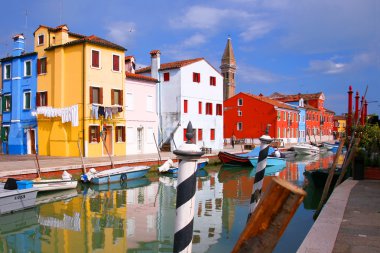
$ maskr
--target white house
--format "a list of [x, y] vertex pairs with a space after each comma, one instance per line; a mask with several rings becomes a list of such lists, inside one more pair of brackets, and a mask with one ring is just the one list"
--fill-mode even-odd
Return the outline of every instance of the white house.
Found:
[[156, 108], [156, 85], [158, 81], [157, 79], [135, 73], [135, 68], [134, 57], [128, 55], [125, 59], [126, 70], [125, 77], [125, 107], [126, 111], [125, 115], [126, 119], [126, 155], [135, 154], [144, 154], [157, 152], [157, 150], [154, 138], [157, 138], [158, 126], [158, 120]]
[[199, 58], [160, 64], [160, 51], [154, 49], [151, 53], [152, 65], [135, 71], [152, 77], [158, 78], [159, 82], [157, 91], [159, 122], [159, 136], [160, 144], [170, 145], [170, 150], [174, 150], [178, 148], [186, 141], [185, 136], [187, 124], [191, 121], [195, 134], [193, 140], [199, 147], [205, 147], [215, 149], [223, 149], [223, 79], [220, 73], [203, 58]]

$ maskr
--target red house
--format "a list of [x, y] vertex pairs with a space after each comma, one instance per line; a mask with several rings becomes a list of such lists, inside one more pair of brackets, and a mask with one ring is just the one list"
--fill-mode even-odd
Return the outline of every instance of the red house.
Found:
[[333, 127], [333, 122], [334, 112], [325, 108], [324, 105], [325, 97], [323, 93], [319, 92], [320, 93], [306, 94], [300, 94], [286, 95], [278, 93], [275, 93], [270, 96], [270, 98], [286, 103], [299, 101], [302, 98], [304, 101], [306, 112], [306, 130], [307, 134], [311, 141], [323, 141], [332, 139]]
[[263, 135], [268, 124], [270, 124], [269, 136], [273, 138], [289, 138], [288, 142], [297, 142], [298, 132], [298, 127], [299, 115], [298, 110], [282, 102], [270, 99], [261, 95], [255, 95], [241, 92], [230, 98], [224, 101], [224, 138], [229, 139], [233, 134], [238, 139], [251, 139], [258, 138]]

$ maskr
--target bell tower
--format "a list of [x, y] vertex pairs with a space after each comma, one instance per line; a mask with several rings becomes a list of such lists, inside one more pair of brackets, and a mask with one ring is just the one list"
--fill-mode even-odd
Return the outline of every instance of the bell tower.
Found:
[[235, 59], [232, 46], [231, 39], [229, 36], [227, 42], [221, 61], [221, 66], [220, 66], [222, 77], [223, 75], [223, 100], [225, 100], [235, 95], [235, 87], [236, 89], [235, 82], [236, 63]]

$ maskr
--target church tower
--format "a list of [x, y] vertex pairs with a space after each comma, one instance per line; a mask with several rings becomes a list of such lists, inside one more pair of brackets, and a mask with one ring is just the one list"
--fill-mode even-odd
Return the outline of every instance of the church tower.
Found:
[[229, 37], [227, 41], [227, 42], [221, 62], [221, 66], [220, 67], [223, 78], [223, 100], [225, 100], [235, 95], [235, 81], [236, 63], [232, 47], [231, 38]]

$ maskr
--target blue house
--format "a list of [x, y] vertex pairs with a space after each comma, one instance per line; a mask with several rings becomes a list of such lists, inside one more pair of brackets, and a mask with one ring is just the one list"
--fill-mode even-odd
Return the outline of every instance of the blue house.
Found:
[[8, 154], [32, 154], [36, 152], [37, 146], [37, 122], [35, 114], [36, 102], [37, 72], [36, 68], [37, 64], [37, 52], [25, 53], [25, 38], [21, 33], [13, 37], [14, 43], [13, 51], [11, 56], [1, 59], [3, 88], [2, 93], [2, 107], [3, 117], [1, 133], [3, 153]]
[[304, 106], [304, 101], [302, 97], [299, 101], [291, 102], [289, 102], [285, 103], [299, 110], [299, 117], [298, 124], [299, 122], [298, 130], [299, 128], [298, 139], [298, 143], [302, 143], [306, 142], [306, 109]]

